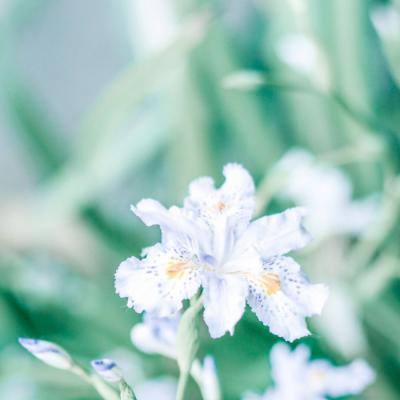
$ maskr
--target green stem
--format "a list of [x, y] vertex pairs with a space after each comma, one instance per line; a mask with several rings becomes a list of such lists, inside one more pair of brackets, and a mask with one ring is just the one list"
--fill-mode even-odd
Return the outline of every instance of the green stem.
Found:
[[189, 373], [186, 371], [181, 371], [179, 378], [177, 392], [176, 396], [176, 400], [184, 400], [184, 396], [186, 388], [188, 381]]
[[314, 86], [295, 82], [285, 82], [264, 78], [264, 84], [265, 86], [278, 88], [277, 89], [303, 93], [324, 98], [332, 102], [350, 117], [360, 125], [370, 130], [381, 132], [384, 134], [386, 140], [387, 148], [394, 153], [399, 151], [400, 147], [400, 132], [385, 125], [378, 119], [358, 109], [348, 102], [341, 94], [334, 90], [322, 90]]
[[203, 305], [203, 299], [201, 295], [197, 298], [193, 298], [189, 307], [183, 314], [179, 324], [177, 338], [177, 360], [179, 367], [180, 373], [176, 398], [176, 400], [183, 400], [189, 376], [199, 345], [198, 321], [198, 317]]
[[80, 365], [74, 364], [70, 369], [70, 371], [79, 377], [93, 387], [101, 397], [102, 399], [107, 400], [119, 400], [119, 397], [114, 390], [98, 377], [90, 374], [84, 370]]
[[134, 393], [132, 389], [127, 383], [124, 379], [122, 379], [119, 384], [120, 394], [120, 400], [137, 400], [137, 398]]

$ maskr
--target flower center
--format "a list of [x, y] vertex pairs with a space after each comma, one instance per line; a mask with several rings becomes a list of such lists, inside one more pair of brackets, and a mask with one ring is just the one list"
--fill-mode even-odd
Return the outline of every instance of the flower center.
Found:
[[279, 291], [281, 287], [281, 283], [278, 275], [274, 273], [265, 272], [261, 274], [260, 281], [259, 281], [264, 291], [267, 295], [271, 296], [275, 294]]
[[180, 279], [184, 277], [189, 266], [188, 262], [184, 261], [180, 261], [172, 260], [167, 263], [167, 264], [165, 272], [168, 279]]
[[223, 213], [227, 208], [227, 207], [226, 203], [222, 201], [218, 201], [215, 206], [217, 211], [220, 213]]
[[313, 383], [320, 383], [325, 379], [327, 374], [326, 373], [325, 371], [313, 371], [313, 373], [311, 375], [311, 380], [315, 382]]

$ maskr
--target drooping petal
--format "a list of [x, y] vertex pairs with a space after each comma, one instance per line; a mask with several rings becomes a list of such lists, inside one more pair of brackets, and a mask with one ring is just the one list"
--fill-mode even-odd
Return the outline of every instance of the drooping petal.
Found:
[[290, 342], [310, 334], [304, 319], [295, 303], [294, 303], [281, 291], [271, 296], [267, 295], [261, 288], [251, 287], [248, 299], [248, 303], [257, 316], [260, 321], [269, 328], [270, 332], [285, 339]]
[[245, 307], [245, 301], [248, 289], [246, 281], [240, 277], [234, 276], [228, 276], [220, 277], [213, 275], [209, 275], [203, 284], [204, 288], [204, 319], [209, 329], [211, 337], [216, 338], [223, 336], [227, 331], [232, 335], [236, 324], [243, 314]]
[[157, 245], [147, 249], [147, 254], [145, 259], [141, 261], [132, 257], [121, 263], [116, 273], [115, 280], [116, 291], [121, 297], [128, 297], [128, 306], [133, 307], [138, 314], [143, 311], [154, 312], [161, 316], [167, 316], [175, 314], [182, 306], [182, 301], [192, 297], [197, 291], [200, 285], [200, 272], [196, 263], [191, 254], [183, 252], [185, 249], [165, 248], [161, 245]]
[[128, 299], [128, 307], [134, 307], [135, 311], [139, 313], [145, 310], [151, 310], [155, 309], [159, 301], [159, 294], [157, 288], [156, 274], [152, 271], [147, 272], [140, 260], [135, 257], [130, 257], [119, 265], [115, 275], [115, 286], [117, 294], [121, 297]]
[[322, 309], [329, 295], [329, 290], [327, 286], [322, 284], [311, 284], [304, 273], [301, 269], [300, 265], [295, 262], [291, 257], [279, 257], [271, 263], [275, 267], [269, 267], [271, 271], [277, 271], [279, 267], [282, 289], [285, 294], [303, 309], [302, 310], [305, 316], [309, 316], [321, 314]]
[[250, 249], [256, 249], [263, 258], [268, 258], [273, 256], [282, 255], [294, 250], [300, 249], [309, 243], [311, 239], [310, 235], [303, 226], [303, 220], [306, 214], [306, 209], [299, 207], [287, 209], [287, 210], [281, 213], [270, 216], [266, 216], [253, 221], [238, 241], [235, 252], [238, 253], [247, 251]]
[[327, 296], [327, 289], [322, 285], [312, 285], [308, 282], [297, 263], [289, 257], [276, 257], [264, 262], [263, 271], [257, 274], [247, 274], [247, 278], [250, 286], [249, 295], [247, 301], [250, 306], [260, 320], [269, 328], [272, 333], [282, 337], [286, 340], [291, 341], [310, 334], [305, 323], [305, 317], [313, 315], [320, 312]]

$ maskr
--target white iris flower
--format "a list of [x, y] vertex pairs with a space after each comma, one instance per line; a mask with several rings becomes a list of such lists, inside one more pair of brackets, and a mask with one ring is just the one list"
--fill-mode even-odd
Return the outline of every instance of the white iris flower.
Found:
[[327, 397], [332, 398], [360, 394], [367, 386], [373, 382], [375, 375], [372, 369], [365, 361], [360, 359], [342, 367], [335, 367], [327, 361], [322, 359], [310, 361], [310, 350], [304, 345], [299, 345], [295, 350], [291, 351], [287, 345], [280, 343], [274, 346], [271, 352], [271, 358], [272, 376], [275, 383], [275, 387], [266, 391], [264, 395], [249, 394], [244, 397], [244, 400], [325, 400]]
[[307, 222], [312, 232], [321, 237], [334, 234], [356, 234], [361, 232], [370, 225], [377, 211], [377, 199], [373, 197], [357, 200], [352, 200], [352, 186], [350, 180], [340, 169], [317, 163], [314, 156], [310, 153], [302, 149], [294, 149], [285, 154], [277, 166], [277, 170], [286, 176], [286, 184], [282, 192], [282, 196], [291, 200], [297, 204], [306, 207], [311, 212]]
[[217, 190], [211, 177], [202, 177], [192, 182], [183, 208], [173, 207], [166, 209], [159, 202], [149, 199], [141, 200], [132, 211], [148, 226], [159, 225], [162, 233], [162, 242], [144, 250], [142, 259], [132, 257], [121, 263], [116, 274], [116, 289], [119, 296], [128, 298], [128, 306], [134, 308], [136, 312], [154, 312], [161, 316], [173, 315], [182, 308], [183, 300], [192, 298], [202, 286], [204, 298], [204, 319], [213, 338], [217, 338], [228, 332], [233, 333], [236, 324], [243, 314], [247, 302], [260, 320], [275, 334], [291, 341], [309, 334], [304, 318], [320, 313], [329, 292], [324, 285], [313, 285], [308, 282], [297, 263], [285, 254], [305, 246], [311, 238], [301, 224], [305, 213], [303, 208], [294, 208], [272, 216], [265, 216], [250, 223], [254, 209], [254, 183], [248, 172], [239, 164], [227, 164], [224, 169], [225, 183]]

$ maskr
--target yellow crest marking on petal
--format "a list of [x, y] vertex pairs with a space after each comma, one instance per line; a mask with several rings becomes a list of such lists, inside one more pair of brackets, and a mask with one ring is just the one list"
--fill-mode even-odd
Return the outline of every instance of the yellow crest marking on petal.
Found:
[[219, 213], [223, 213], [226, 209], [227, 207], [226, 203], [225, 203], [221, 201], [219, 201], [215, 206], [217, 210]]
[[165, 272], [168, 279], [181, 279], [186, 275], [186, 271], [188, 266], [188, 263], [184, 261], [170, 260], [167, 264]]
[[259, 282], [263, 288], [264, 292], [268, 295], [271, 296], [275, 294], [280, 290], [281, 286], [281, 282], [278, 275], [274, 273], [266, 272], [264, 272], [260, 275]]

